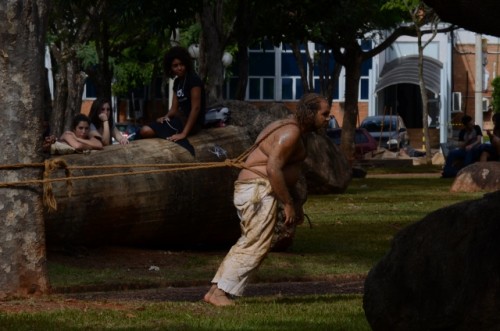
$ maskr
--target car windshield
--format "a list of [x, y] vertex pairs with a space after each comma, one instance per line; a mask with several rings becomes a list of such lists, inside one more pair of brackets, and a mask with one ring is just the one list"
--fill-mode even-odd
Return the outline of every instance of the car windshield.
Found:
[[386, 119], [369, 119], [365, 121], [362, 125], [363, 128], [370, 132], [378, 132], [382, 131], [386, 132], [393, 131], [397, 130], [397, 126], [396, 121], [395, 119], [384, 118]]

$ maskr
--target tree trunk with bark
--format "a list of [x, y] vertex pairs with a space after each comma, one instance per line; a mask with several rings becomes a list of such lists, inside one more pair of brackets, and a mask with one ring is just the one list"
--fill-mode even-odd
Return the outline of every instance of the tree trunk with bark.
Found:
[[235, 39], [237, 39], [238, 50], [236, 54], [236, 57], [238, 65], [238, 82], [236, 88], [234, 99], [239, 100], [245, 100], [249, 73], [249, 62], [248, 49], [250, 45], [253, 32], [255, 25], [255, 15], [252, 13], [255, 9], [252, 1], [244, 0], [238, 1], [237, 14], [235, 29]]
[[54, 103], [50, 121], [51, 133], [59, 137], [64, 131], [68, 130], [71, 126], [72, 119], [76, 114], [80, 113], [82, 101], [82, 96], [84, 88], [86, 76], [80, 69], [80, 63], [75, 52], [68, 48], [63, 42], [58, 45], [51, 44], [51, 54], [55, 63], [57, 68], [54, 72], [54, 87]]
[[425, 156], [426, 164], [432, 164], [432, 158], [430, 142], [429, 127], [428, 119], [429, 115], [428, 106], [428, 99], [423, 72], [424, 68], [423, 55], [424, 48], [422, 47], [421, 34], [417, 32], [418, 36], [418, 65], [419, 67], [418, 71], [419, 79], [419, 84], [423, 109], [422, 113], [423, 129], [423, 133], [425, 149]]
[[359, 46], [355, 40], [351, 46], [346, 48], [344, 58], [345, 58], [344, 65], [346, 74], [345, 83], [345, 95], [344, 114], [342, 128], [341, 145], [341, 149], [345, 154], [348, 160], [354, 160], [354, 134], [359, 114], [358, 113], [359, 83], [361, 75], [361, 64], [363, 60], [362, 52]]
[[[48, 9], [48, 2], [43, 0], [28, 0], [24, 1], [6, 0], [0, 4], [0, 74], [1, 78], [0, 99], [0, 110], [2, 117], [0, 124], [0, 138], [3, 143], [0, 163], [4, 166], [8, 165], [38, 163], [43, 160], [41, 150], [43, 129], [42, 125], [44, 104], [44, 60], [46, 20]], [[0, 299], [46, 293], [48, 289], [48, 282], [46, 274], [45, 243], [41, 190], [26, 186], [0, 188], [0, 284]], [[41, 177], [42, 170], [35, 168], [0, 170], [1, 182], [15, 182]]]
[[[202, 29], [200, 41], [200, 77], [204, 80], [207, 96], [207, 106], [210, 107], [222, 104], [223, 98], [224, 70], [222, 62], [222, 58], [229, 34], [226, 30], [223, 20], [223, 0], [218, 0], [214, 1], [204, 0], [202, 11], [200, 18]], [[228, 31], [232, 31], [232, 25], [227, 27]]]

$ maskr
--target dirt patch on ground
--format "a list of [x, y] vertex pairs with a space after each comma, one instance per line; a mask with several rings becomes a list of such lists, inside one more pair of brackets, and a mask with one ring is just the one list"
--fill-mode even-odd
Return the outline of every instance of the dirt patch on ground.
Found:
[[[297, 296], [310, 295], [362, 293], [364, 280], [354, 276], [352, 279], [345, 279], [333, 281], [297, 282], [265, 283], [251, 284], [246, 288], [245, 297], [266, 296]], [[86, 293], [77, 293], [65, 295], [65, 297], [81, 300], [99, 300], [128, 301], [132, 300], [147, 301], [188, 301], [193, 302], [200, 301], [209, 288], [208, 286], [173, 287], [125, 291], [96, 292]]]
[[[194, 302], [201, 301], [209, 286], [208, 281], [206, 285], [192, 284], [178, 284], [174, 286], [162, 286], [151, 288], [141, 288], [132, 284], [125, 286], [118, 290], [112, 286], [97, 287], [57, 289], [54, 293], [50, 295], [25, 299], [0, 301], [0, 311], [16, 313], [17, 312], [30, 312], [54, 310], [71, 308], [80, 310], [95, 309], [129, 310], [140, 309], [141, 305], [148, 302], [175, 301], [183, 301]], [[81, 248], [71, 252], [63, 251], [48, 251], [49, 260], [67, 265], [74, 265], [92, 268], [125, 268], [139, 272], [144, 269], [144, 265], [159, 265], [164, 268], [177, 263], [183, 258], [183, 254], [174, 254], [165, 260], [166, 251], [128, 248], [109, 247], [109, 248], [89, 251]], [[245, 297], [271, 296], [284, 297], [311, 295], [338, 294], [363, 294], [364, 277], [357, 275], [348, 275], [325, 281], [294, 281], [274, 283], [254, 283], [249, 285], [246, 290]], [[78, 258], [78, 254], [82, 254], [82, 258]]]
[[[172, 287], [136, 290], [89, 292], [80, 293], [58, 294], [46, 296], [4, 301], [0, 301], [0, 312], [16, 313], [25, 312], [35, 312], [65, 309], [73, 309], [82, 310], [95, 309], [129, 311], [139, 309], [145, 303], [171, 301], [201, 302], [203, 296], [210, 286], [191, 286], [189, 287]], [[358, 277], [352, 277], [334, 281], [296, 282], [268, 283], [252, 284], [246, 289], [245, 297], [260, 297], [264, 296], [287, 297], [310, 295], [341, 294], [362, 294], [364, 280]]]
[[[0, 312], [15, 313], [28, 313], [66, 309], [75, 309], [85, 311], [90, 309], [94, 310], [99, 309], [105, 310], [132, 311], [139, 309], [146, 303], [169, 301], [201, 302], [203, 296], [210, 286], [191, 286], [189, 287], [172, 287], [136, 290], [89, 292], [80, 293], [58, 294], [46, 296], [4, 301], [0, 301]], [[364, 279], [357, 277], [347, 277], [334, 281], [296, 282], [250, 284], [246, 290], [245, 297], [253, 297], [272, 296], [281, 298], [288, 297], [310, 295], [341, 294], [362, 294]]]
[[137, 309], [141, 306], [139, 303], [132, 301], [101, 301], [93, 300], [93, 301], [68, 298], [60, 295], [50, 295], [52, 296], [33, 297], [26, 299], [20, 299], [4, 301], [0, 301], [0, 312], [13, 313], [31, 313], [42, 312], [66, 309], [74, 309], [84, 311], [91, 309], [113, 310], [120, 311], [128, 311]]

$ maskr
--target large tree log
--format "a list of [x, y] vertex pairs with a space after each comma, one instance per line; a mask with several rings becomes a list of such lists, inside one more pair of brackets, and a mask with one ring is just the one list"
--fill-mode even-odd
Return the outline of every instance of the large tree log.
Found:
[[[56, 212], [46, 213], [46, 226], [47, 240], [49, 244], [96, 245], [108, 243], [132, 245], [168, 246], [225, 245], [235, 240], [239, 233], [238, 219], [231, 200], [234, 182], [238, 169], [223, 166], [213, 168], [171, 171], [158, 173], [119, 176], [102, 179], [89, 179], [74, 181], [71, 197], [67, 197], [65, 183], [53, 183], [58, 208]], [[129, 164], [131, 167], [119, 170], [134, 172], [154, 169], [135, 168], [134, 165], [147, 164], [177, 164], [198, 162], [189, 152], [176, 144], [162, 139], [146, 139], [132, 142], [125, 146], [112, 145], [101, 151], [94, 151], [88, 155], [67, 155], [60, 157], [71, 165], [98, 165]], [[251, 145], [251, 140], [240, 127], [229, 127], [207, 130], [191, 139], [199, 159], [206, 161], [219, 161], [223, 165], [223, 159], [219, 159], [213, 152], [216, 147], [222, 148], [227, 154], [227, 158], [235, 158]], [[72, 176], [91, 176], [109, 172], [102, 170], [78, 170], [72, 172]]]
[[[147, 139], [135, 141], [125, 146], [115, 145], [106, 147], [103, 151], [93, 151], [88, 155], [74, 154], [59, 157], [70, 165], [77, 166], [102, 165], [130, 165], [124, 169], [112, 170], [131, 174], [104, 178], [92, 178], [74, 181], [72, 196], [68, 197], [64, 182], [53, 183], [53, 189], [58, 206], [57, 212], [46, 212], [46, 234], [48, 245], [92, 245], [113, 244], [161, 247], [188, 247], [227, 246], [234, 243], [240, 233], [238, 218], [232, 202], [233, 188], [239, 169], [226, 165], [225, 159], [235, 159], [252, 145], [260, 128], [288, 113], [279, 106], [277, 111], [255, 111], [242, 126], [230, 125], [220, 128], [207, 129], [189, 138], [196, 151], [196, 158], [177, 144], [161, 139]], [[307, 138], [307, 146], [311, 150], [305, 163], [307, 189], [302, 185], [301, 192], [341, 193], [346, 189], [351, 177], [348, 163], [337, 148], [324, 136], [313, 134]], [[187, 164], [200, 165], [200, 169], [194, 169], [142, 174], [133, 174], [134, 172], [152, 170], [157, 168], [146, 169], [133, 166], [145, 164]], [[287, 244], [280, 243], [280, 233], [274, 241], [282, 250], [292, 243], [295, 227], [281, 234]], [[110, 172], [103, 169], [82, 169], [72, 171], [72, 176], [92, 176]], [[232, 106], [232, 113], [237, 118], [233, 121], [238, 124], [238, 107]], [[214, 162], [221, 166], [206, 168]]]

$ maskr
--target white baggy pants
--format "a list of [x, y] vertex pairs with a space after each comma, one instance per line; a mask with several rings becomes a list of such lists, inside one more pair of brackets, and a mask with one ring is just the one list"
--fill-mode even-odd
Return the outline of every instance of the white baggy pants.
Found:
[[221, 264], [212, 282], [217, 284], [218, 288], [229, 294], [239, 296], [243, 294], [244, 289], [253, 273], [256, 271], [270, 250], [276, 218], [278, 202], [273, 193], [269, 180], [260, 178], [249, 180], [235, 182], [234, 203], [240, 219], [241, 235], [237, 242], [232, 247]]

